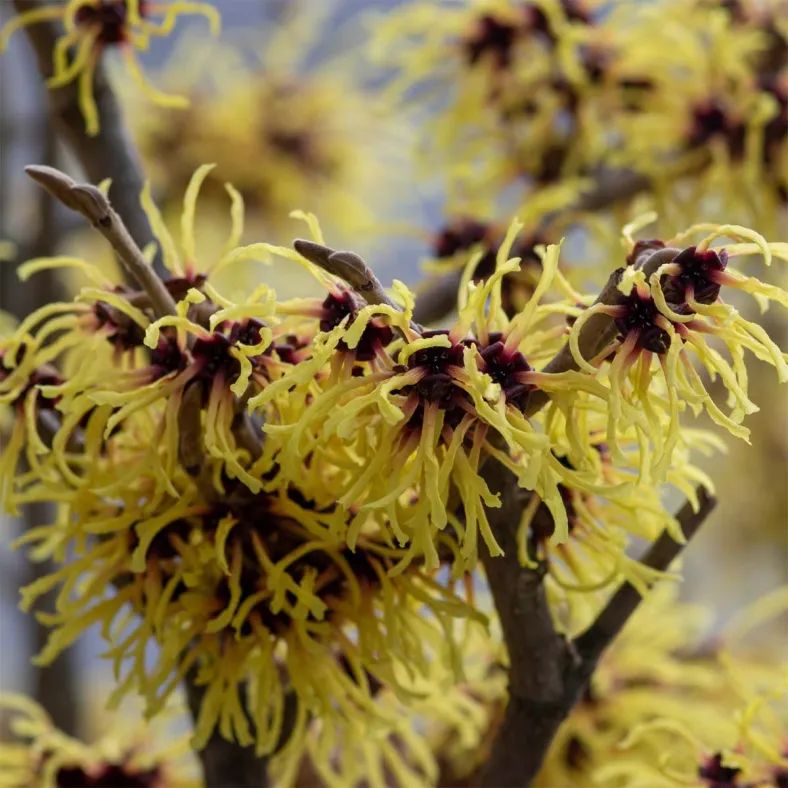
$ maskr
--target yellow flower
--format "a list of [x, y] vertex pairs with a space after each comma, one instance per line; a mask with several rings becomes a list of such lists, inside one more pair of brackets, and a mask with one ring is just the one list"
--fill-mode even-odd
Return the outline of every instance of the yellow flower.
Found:
[[[4, 49], [9, 36], [15, 31], [28, 25], [53, 20], [62, 20], [66, 31], [57, 41], [53, 54], [53, 74], [47, 83], [50, 88], [59, 88], [78, 79], [79, 105], [85, 121], [86, 131], [91, 136], [99, 133], [99, 114], [93, 95], [93, 80], [97, 62], [107, 47], [120, 47], [128, 70], [135, 82], [153, 102], [166, 106], [183, 108], [189, 104], [184, 97], [164, 94], [146, 82], [135, 53], [147, 50], [151, 36], [166, 36], [170, 34], [178, 17], [182, 15], [198, 14], [208, 18], [213, 33], [218, 34], [220, 19], [218, 11], [208, 3], [181, 0], [161, 5], [143, 0], [64, 0], [60, 3], [31, 9], [16, 16], [0, 32], [0, 52]], [[149, 17], [154, 14], [163, 18], [156, 23]], [[72, 48], [76, 49], [71, 60], [69, 56]]]
[[[405, 156], [401, 153], [408, 129], [364, 84], [363, 71], [348, 59], [353, 50], [344, 39], [342, 54], [326, 50], [325, 8], [309, 5], [268, 24], [252, 38], [235, 37], [233, 43], [205, 41], [204, 37], [186, 36], [160, 78], [173, 90], [190, 98], [189, 110], [158, 113], [132, 112], [129, 120], [165, 215], [178, 200], [193, 171], [204, 161], [216, 161], [225, 177], [235, 185], [249, 207], [252, 226], [267, 238], [281, 243], [290, 238], [292, 223], [288, 216], [296, 205], [317, 213], [333, 233], [349, 240], [368, 235], [378, 223], [375, 214], [385, 210], [387, 194], [400, 177]], [[208, 182], [205, 202], [209, 207], [222, 200], [222, 193]], [[281, 284], [293, 287], [286, 277]]]
[[[788, 294], [779, 288], [740, 274], [726, 267], [729, 258], [760, 253], [768, 265], [773, 257], [785, 257], [788, 252], [784, 244], [768, 244], [758, 233], [733, 225], [698, 225], [666, 244], [659, 240], [644, 242], [659, 257], [661, 264], [647, 279], [645, 272], [631, 265], [621, 271], [618, 288], [625, 296], [619, 305], [596, 304], [583, 312], [572, 328], [569, 344], [578, 367], [609, 382], [611, 394], [610, 416], [624, 424], [641, 422], [640, 428], [655, 441], [651, 470], [658, 481], [665, 478], [679, 434], [679, 414], [686, 404], [697, 414], [702, 410], [732, 434], [746, 440], [749, 432], [742, 424], [743, 417], [758, 410], [748, 395], [744, 350], [749, 350], [756, 358], [774, 366], [781, 382], [788, 381], [788, 365], [784, 354], [761, 326], [743, 318], [735, 308], [722, 302], [719, 289], [725, 285], [753, 294], [763, 306], [772, 300], [788, 306]], [[591, 316], [601, 313], [613, 318], [620, 335], [594, 359], [583, 359], [578, 344], [579, 332]], [[729, 414], [724, 413], [711, 397], [693, 362], [699, 362], [713, 378], [719, 376], [728, 392]], [[682, 249], [674, 245], [697, 230], [711, 231], [699, 244]], [[742, 242], [723, 248], [711, 248], [712, 241], [723, 235]], [[730, 356], [730, 361], [706, 341], [706, 337], [722, 341]], [[669, 412], [669, 429], [664, 433], [657, 410]], [[614, 439], [616, 430], [611, 426], [607, 439]]]
[[58, 731], [44, 709], [27, 697], [14, 694], [1, 694], [0, 710], [9, 713], [11, 730], [15, 737], [14, 741], [0, 744], [0, 785], [4, 788], [57, 788], [63, 785], [72, 785], [114, 788], [120, 785], [149, 786], [153, 788], [200, 788], [202, 782], [194, 777], [185, 760], [188, 753], [188, 741], [185, 736], [162, 747], [161, 730], [156, 738], [148, 728], [125, 726], [121, 717], [112, 721], [111, 729], [93, 743], [87, 744]]
[[[253, 494], [241, 483], [224, 482], [226, 494], [220, 497], [182, 471], [169, 478], [172, 494], [157, 493], [150, 469], [135, 463], [118, 471], [110, 460], [100, 463], [86, 486], [68, 492], [31, 488], [19, 501], [57, 498], [61, 504], [57, 521], [31, 530], [17, 543], [31, 545], [33, 559], [53, 558], [60, 568], [22, 590], [22, 607], [27, 610], [41, 594], [57, 587], [55, 612], [38, 616], [53, 632], [35, 662], [46, 665], [91, 625], [100, 624], [118, 683], [109, 702], [114, 705], [130, 692], [140, 692], [150, 715], [158, 714], [187, 672], [194, 668], [206, 691], [195, 729], [195, 746], [203, 747], [216, 726], [224, 737], [255, 745], [260, 753], [271, 753], [279, 743], [287, 691], [295, 693], [297, 715], [291, 753], [300, 747], [311, 714], [358, 731], [391, 723], [392, 714], [375, 706], [376, 688], [384, 683], [401, 699], [408, 697], [406, 677], [427, 672], [432, 657], [458, 667], [460, 648], [452, 629], [454, 619], [485, 619], [454, 591], [454, 582], [442, 582], [415, 562], [396, 579], [388, 575], [401, 553], [387, 546], [371, 528], [358, 539], [353, 553], [346, 546], [348, 513], [336, 506], [331, 495], [311, 487], [309, 496], [296, 489]], [[248, 682], [250, 721], [242, 710], [243, 682]], [[155, 664], [145, 658], [151, 642], [160, 646]], [[137, 455], [150, 463], [143, 448]]]
[[[53, 457], [68, 484], [82, 484], [63, 458], [74, 432], [99, 410], [103, 417], [103, 432], [95, 420], [91, 446], [83, 446], [85, 456], [95, 457], [124, 422], [133, 419], [127, 434], [150, 439], [156, 459], [147, 470], [160, 469], [158, 492], [168, 489], [167, 480], [178, 457], [181, 404], [191, 388], [189, 407], [198, 424], [205, 410], [204, 451], [223, 459], [231, 476], [244, 478], [251, 488], [260, 489], [260, 481], [246, 471], [257, 457], [250, 445], [243, 445], [234, 426], [243, 407], [238, 403], [250, 388], [249, 396], [292, 357], [299, 339], [285, 334], [275, 340], [270, 323], [275, 322], [275, 294], [265, 285], [253, 289], [239, 305], [223, 297], [209, 281], [216, 271], [247, 258], [247, 251], [235, 247], [243, 231], [243, 201], [230, 185], [232, 228], [223, 253], [214, 261], [201, 266], [195, 238], [195, 210], [200, 187], [213, 165], [204, 165], [194, 174], [184, 197], [180, 245], [176, 244], [145, 188], [141, 198], [162, 251], [163, 262], [172, 275], [165, 284], [177, 303], [177, 314], [154, 320], [145, 294], [115, 284], [91, 264], [69, 256], [26, 261], [19, 269], [23, 280], [45, 268], [76, 268], [96, 286], [83, 288], [73, 302], [47, 305], [28, 316], [2, 344], [5, 372], [0, 383], [0, 400], [23, 406], [22, 387], [31, 374], [67, 352], [62, 375], [37, 380], [38, 405], [28, 396], [28, 453], [45, 454], [47, 449], [36, 439], [34, 411], [46, 406], [66, 415], [52, 445]], [[20, 431], [3, 457], [4, 469], [13, 471], [23, 438]], [[58, 331], [57, 341], [47, 342]]]
[[[462, 675], [436, 652], [425, 673], [410, 673], [403, 668], [400, 678], [409, 691], [403, 698], [384, 684], [378, 686], [375, 703], [387, 712], [387, 723], [364, 736], [356, 736], [350, 726], [326, 726], [315, 720], [303, 742], [292, 785], [324, 784], [332, 787], [369, 785], [378, 788], [389, 786], [423, 787], [448, 784], [442, 778], [445, 761], [473, 753], [485, 734], [486, 710], [481, 706], [480, 699], [501, 698], [505, 693], [506, 677], [503, 670], [502, 653], [490, 633], [476, 622], [463, 621], [457, 624], [457, 639], [461, 647]], [[278, 780], [282, 774], [282, 759], [274, 759], [272, 774]]]
[[[749, 627], [727, 627], [721, 639], [713, 639], [713, 618], [703, 607], [677, 602], [677, 585], [667, 582], [657, 587], [604, 655], [583, 697], [559, 730], [534, 785], [545, 787], [607, 785], [623, 788], [630, 785], [668, 786], [687, 785], [779, 785], [778, 778], [785, 766], [785, 709], [780, 707], [786, 680], [784, 656], [778, 647], [758, 653], [741, 652]], [[437, 777], [426, 771], [423, 785], [473, 785], [487, 758], [506, 704], [506, 657], [493, 625], [490, 634], [476, 628], [465, 640], [464, 680], [446, 689], [437, 675], [425, 701], [412, 705], [411, 726], [425, 731], [434, 761], [440, 768]], [[764, 598], [748, 616], [750, 626], [776, 620], [788, 600], [784, 588]]]
[[[472, 254], [480, 247], [484, 252], [477, 262], [471, 280], [478, 282], [487, 278], [495, 272], [497, 251], [505, 233], [493, 223], [466, 217], [460, 217], [448, 222], [431, 240], [430, 256], [423, 266], [428, 273], [440, 276], [448, 271], [465, 269]], [[502, 287], [502, 306], [505, 313], [511, 318], [523, 309], [538, 285], [541, 273], [541, 259], [535, 248], [561, 241], [554, 231], [523, 232], [513, 247], [511, 255], [520, 259], [520, 268], [504, 276]], [[433, 277], [428, 276], [418, 287], [429, 288]], [[568, 276], [570, 272], [562, 263], [563, 273]]]

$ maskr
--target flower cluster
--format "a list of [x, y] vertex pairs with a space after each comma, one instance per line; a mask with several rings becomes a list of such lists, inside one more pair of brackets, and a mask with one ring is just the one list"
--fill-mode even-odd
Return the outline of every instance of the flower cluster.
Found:
[[[443, 275], [452, 270], [462, 270], [468, 265], [470, 256], [476, 254], [475, 268], [472, 274], [472, 281], [476, 283], [488, 278], [495, 272], [497, 253], [505, 233], [491, 223], [467, 217], [458, 217], [441, 228], [431, 240], [429, 258], [424, 267], [428, 275], [423, 287], [429, 287], [434, 277]], [[538, 246], [543, 246], [560, 241], [560, 237], [537, 229], [532, 232], [522, 232], [511, 251], [512, 256], [520, 259], [520, 268], [503, 277], [501, 296], [503, 309], [508, 317], [512, 318], [523, 309], [535, 290], [541, 275], [541, 258], [536, 250]]]
[[425, 134], [431, 168], [441, 155], [457, 201], [493, 204], [506, 189], [520, 190], [524, 206], [535, 197], [554, 201], [556, 207], [572, 202], [602, 165], [623, 166], [645, 177], [659, 213], [670, 227], [713, 215], [753, 224], [772, 234], [785, 214], [788, 161], [788, 67], [784, 0], [718, 3], [701, 0], [638, 4], [582, 2], [578, 0], [465, 0], [461, 4], [411, 2], [382, 22], [373, 43], [372, 58], [395, 70], [389, 91], [401, 104], [432, 102], [433, 119]]
[[[785, 291], [751, 277], [745, 277], [728, 266], [728, 259], [760, 253], [768, 266], [773, 256], [784, 257], [788, 251], [783, 244], [768, 244], [761, 236], [743, 227], [699, 225], [680, 235], [673, 243], [682, 242], [698, 232], [709, 232], [699, 243], [682, 249], [659, 240], [633, 242], [627, 232], [630, 243], [629, 259], [641, 261], [619, 270], [618, 289], [623, 296], [613, 305], [599, 302], [583, 312], [571, 329], [568, 345], [579, 368], [608, 379], [611, 393], [610, 415], [620, 428], [622, 421], [648, 432], [647, 422], [662, 423], [657, 410], [669, 413], [669, 426], [663, 442], [655, 429], [654, 453], [649, 472], [644, 461], [642, 475], [652, 473], [661, 480], [669, 468], [673, 448], [679, 437], [679, 412], [687, 405], [697, 414], [704, 408], [714, 422], [746, 441], [750, 432], [741, 423], [745, 415], [758, 409], [747, 395], [747, 373], [744, 361], [745, 350], [775, 367], [780, 382], [788, 381], [788, 366], [785, 355], [762, 327], [744, 318], [734, 307], [721, 301], [720, 291], [723, 286], [751, 293], [764, 308], [771, 301], [786, 305]], [[584, 324], [600, 313], [613, 319], [618, 334], [592, 360], [583, 357], [578, 341]], [[728, 415], [718, 407], [697, 370], [700, 364], [714, 380], [718, 375], [728, 392]], [[653, 367], [654, 356], [658, 360], [662, 397], [649, 396], [655, 387]], [[711, 243], [722, 235], [740, 242], [721, 249], [712, 248]], [[730, 362], [706, 339], [719, 341], [730, 355]], [[617, 454], [615, 429], [607, 429], [612, 451]]]
[[0, 53], [13, 32], [28, 25], [60, 20], [66, 29], [54, 47], [52, 74], [47, 83], [49, 88], [58, 88], [77, 81], [80, 107], [88, 136], [99, 133], [99, 113], [93, 94], [93, 80], [96, 67], [105, 49], [118, 47], [121, 51], [128, 71], [135, 83], [151, 100], [163, 106], [182, 108], [189, 105], [185, 97], [163, 93], [147, 82], [135, 53], [147, 50], [151, 37], [170, 35], [178, 18], [185, 15], [198, 14], [208, 19], [213, 34], [218, 34], [221, 18], [215, 7], [209, 3], [177, 1], [160, 5], [144, 0], [60, 0], [55, 4], [32, 8], [12, 18], [0, 32]]
[[[583, 2], [467, 2], [459, 5], [412, 3], [390, 17], [379, 27], [373, 48], [373, 56], [399, 71], [390, 89], [399, 98], [415, 85], [422, 86], [441, 80], [449, 89], [449, 97], [430, 131], [430, 157], [449, 154], [448, 167], [455, 182], [491, 187], [494, 194], [514, 179], [523, 178], [536, 188], [555, 184], [560, 178], [578, 176], [599, 147], [603, 119], [601, 99], [606, 93], [608, 55], [604, 28], [597, 23], [594, 4]], [[456, 162], [483, 162], [483, 170], [473, 173]]]
[[[706, 217], [721, 212], [756, 224], [765, 231], [775, 232], [779, 216], [785, 215], [788, 162], [788, 30], [785, 26], [785, 3], [781, 0], [719, 4], [700, 1], [688, 4], [682, 2], [661, 4], [658, 14], [655, 8], [640, 8], [632, 15], [640, 32], [633, 35], [633, 43], [620, 57], [629, 67], [645, 69], [647, 60], [652, 64], [649, 92], [637, 112], [618, 116], [620, 143], [610, 161], [637, 169], [654, 179], [660, 213], [671, 210], [676, 220], [686, 224], [688, 213], [702, 206]], [[665, 68], [652, 68], [658, 53], [663, 53]], [[694, 180], [691, 197], [684, 190], [690, 178]]]
[[[785, 376], [785, 359], [765, 332], [720, 299], [720, 287], [738, 288], [765, 302], [788, 303], [785, 292], [731, 269], [727, 262], [739, 256], [787, 257], [787, 249], [741, 227], [700, 227], [668, 242], [629, 240], [623, 266], [598, 302], [574, 290], [559, 267], [560, 247], [517, 240], [523, 223], [513, 221], [481, 275], [478, 254], [462, 270], [456, 322], [448, 329], [426, 330], [412, 321], [414, 295], [401, 283], [375, 298], [327, 272], [358, 264], [358, 256], [327, 248], [315, 216], [298, 212], [313, 237], [292, 249], [264, 243], [243, 246], [243, 197], [228, 184], [233, 224], [223, 252], [209, 262], [195, 239], [195, 204], [212, 165], [199, 167], [186, 189], [178, 244], [145, 189], [141, 199], [160, 246], [174, 308], [166, 314], [149, 293], [110, 280], [85, 261], [65, 256], [27, 261], [19, 270], [24, 279], [45, 268], [73, 267], [91, 282], [72, 301], [42, 306], [0, 342], [0, 402], [17, 415], [0, 459], [3, 501], [8, 508], [39, 500], [58, 503], [56, 521], [30, 530], [18, 541], [59, 567], [21, 592], [25, 610], [44, 592], [57, 589], [54, 612], [38, 615], [53, 631], [38, 661], [46, 664], [93, 624], [100, 624], [118, 683], [111, 703], [134, 691], [143, 697], [149, 714], [159, 713], [186, 674], [205, 690], [194, 733], [198, 747], [216, 730], [265, 756], [278, 751], [283, 784], [292, 784], [306, 747], [330, 772], [338, 737], [375, 736], [380, 742], [407, 724], [407, 710], [435, 684], [436, 664], [460, 680], [468, 630], [483, 631], [487, 621], [474, 599], [479, 554], [502, 555], [489, 514], [502, 504], [486, 473], [497, 462], [515, 474], [525, 505], [516, 540], [521, 564], [546, 564], [551, 611], [566, 634], [582, 632], [614, 586], [625, 579], [645, 594], [659, 576], [627, 554], [632, 536], [652, 542], [665, 530], [680, 542], [682, 531], [661, 503], [659, 483], [667, 482], [689, 495], [708, 480], [691, 462], [691, 452], [716, 447], [715, 440], [699, 430], [677, 428], [684, 402], [743, 437], [742, 418], [754, 408], [746, 392], [745, 348]], [[325, 289], [320, 297], [282, 300], [264, 283], [233, 302], [216, 286], [216, 273], [249, 259], [273, 262], [280, 257], [301, 267]], [[504, 282], [522, 271], [517, 244], [535, 257], [532, 292], [517, 312], [505, 309]], [[725, 415], [700, 381], [695, 359], [721, 378], [730, 393], [730, 413]], [[598, 322], [604, 344], [587, 357], [589, 327]], [[723, 342], [733, 362], [705, 342], [707, 336]], [[692, 247], [677, 246], [697, 231], [707, 235]], [[723, 248], [710, 246], [721, 235], [737, 241]], [[154, 664], [145, 656], [154, 642], [159, 650]]]
[[[293, 747], [304, 737], [311, 715], [359, 726], [383, 725], [387, 714], [373, 704], [377, 685], [401, 688], [405, 677], [428, 668], [428, 654], [458, 664], [457, 647], [450, 623], [456, 618], [482, 619], [466, 599], [473, 587], [438, 577], [420, 556], [394, 577], [391, 571], [407, 554], [390, 543], [383, 526], [368, 518], [363, 532], [348, 537], [355, 511], [339, 505], [334, 491], [335, 465], [318, 451], [309, 461], [307, 484], [283, 483], [281, 443], [262, 434], [259, 420], [246, 404], [302, 364], [308, 366], [323, 324], [340, 320], [348, 299], [305, 305], [277, 303], [272, 290], [261, 285], [241, 305], [228, 302], [209, 281], [217, 270], [261, 253], [259, 248], [236, 248], [242, 229], [242, 197], [230, 187], [235, 222], [224, 255], [201, 266], [194, 237], [194, 212], [198, 192], [211, 167], [197, 171], [185, 195], [181, 243], [176, 245], [146, 192], [142, 197], [171, 276], [165, 284], [178, 306], [176, 313], [156, 319], [146, 293], [112, 283], [86, 262], [66, 257], [30, 261], [20, 269], [24, 279], [47, 267], [74, 267], [93, 280], [73, 302], [48, 305], [25, 319], [2, 344], [1, 401], [19, 414], [2, 455], [3, 501], [10, 508], [39, 499], [59, 503], [57, 521], [30, 530], [19, 542], [34, 545], [33, 557], [54, 557], [60, 568], [23, 590], [22, 605], [26, 610], [41, 594], [58, 586], [55, 612], [40, 615], [53, 632], [38, 661], [48, 663], [96, 621], [101, 623], [118, 681], [112, 703], [134, 690], [144, 697], [150, 715], [162, 710], [183, 676], [193, 671], [205, 694], [194, 736], [201, 747], [215, 729], [266, 754], [279, 747], [286, 707], [294, 698]], [[277, 413], [285, 421], [304, 405], [294, 398]], [[437, 563], [451, 563], [456, 546], [448, 537]], [[374, 353], [375, 339], [359, 343], [355, 354]], [[160, 658], [151, 666], [145, 651], [157, 642]], [[380, 340], [389, 342], [394, 331], [380, 324]], [[29, 469], [16, 468], [21, 454]]]

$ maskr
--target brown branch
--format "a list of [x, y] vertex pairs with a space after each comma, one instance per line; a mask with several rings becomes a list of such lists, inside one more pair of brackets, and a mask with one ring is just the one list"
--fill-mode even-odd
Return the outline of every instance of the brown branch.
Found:
[[[594, 185], [589, 189], [581, 193], [576, 201], [568, 210], [572, 213], [596, 212], [631, 199], [651, 187], [652, 181], [650, 177], [644, 174], [624, 169], [613, 170], [609, 169], [600, 169], [594, 177]], [[543, 220], [545, 224], [551, 222], [560, 211], [546, 216]]]
[[516, 537], [522, 509], [522, 494], [513, 475], [502, 471], [497, 462], [489, 461], [482, 470], [482, 474], [493, 492], [501, 493], [501, 508], [487, 511], [491, 526], [505, 555], [493, 558], [484, 545], [481, 555], [509, 654], [509, 699], [503, 720], [495, 736], [490, 756], [478, 778], [481, 786], [520, 786], [537, 773], [544, 756], [543, 748], [532, 744], [531, 739], [550, 742], [555, 730], [567, 713], [562, 704], [564, 692], [563, 679], [570, 655], [564, 640], [554, 629], [543, 582], [544, 567], [533, 569], [519, 564]]
[[90, 184], [79, 184], [60, 171], [51, 167], [31, 165], [24, 168], [27, 174], [67, 207], [83, 215], [111, 244], [128, 274], [149, 296], [154, 313], [159, 317], [176, 314], [176, 307], [174, 299], [162, 281], [145, 258], [119, 216], [103, 193], [96, 187]]
[[[493, 788], [530, 785], [537, 774], [559, 727], [582, 696], [603, 653], [620, 632], [641, 601], [638, 591], [625, 581], [588, 630], [569, 645], [554, 631], [539, 570], [519, 566], [514, 539], [521, 511], [514, 488], [516, 482], [511, 478], [498, 483], [496, 491], [502, 491], [502, 507], [490, 512], [491, 527], [506, 553], [504, 557], [492, 558], [483, 553], [487, 576], [501, 622], [510, 660], [509, 699], [504, 718], [496, 734], [491, 754], [478, 776], [478, 785]], [[659, 570], [666, 570], [692, 539], [717, 503], [702, 487], [697, 492], [700, 507], [696, 513], [687, 502], [676, 516], [687, 540], [685, 544], [678, 544], [664, 531], [641, 560], [646, 566]], [[496, 480], [496, 472], [488, 468], [486, 474], [492, 486]]]
[[[370, 305], [384, 304], [401, 312], [401, 307], [390, 298], [370, 267], [358, 254], [348, 251], [337, 251], [312, 241], [297, 239], [293, 242], [294, 249], [309, 261], [331, 274], [346, 281], [360, 297]], [[421, 327], [411, 321], [411, 327], [418, 331]]]
[[[47, 90], [51, 113], [57, 132], [75, 156], [89, 181], [98, 183], [107, 178], [111, 178], [110, 196], [116, 211], [121, 217], [137, 247], [142, 248], [155, 241], [147, 216], [138, 202], [145, 183], [139, 156], [128, 134], [117, 99], [108, 81], [104, 67], [99, 60], [93, 79], [93, 93], [99, 117], [100, 130], [96, 136], [90, 137], [85, 134], [85, 122], [79, 107], [77, 80], [58, 89]], [[25, 28], [36, 57], [41, 74], [46, 79], [52, 76], [54, 44], [64, 31], [58, 22], [43, 21]], [[41, 6], [38, 0], [12, 0], [18, 15]], [[160, 251], [154, 261], [154, 269], [162, 272]]]

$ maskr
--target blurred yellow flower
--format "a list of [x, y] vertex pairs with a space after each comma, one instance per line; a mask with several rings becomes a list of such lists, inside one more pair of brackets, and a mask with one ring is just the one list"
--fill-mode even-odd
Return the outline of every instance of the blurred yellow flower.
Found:
[[[348, 57], [321, 53], [319, 64], [312, 63], [322, 12], [307, 4], [281, 22], [270, 22], [265, 31], [266, 44], [239, 39], [236, 45], [206, 42], [203, 38], [187, 36], [161, 78], [176, 91], [190, 97], [190, 106], [187, 112], [131, 113], [132, 129], [165, 214], [181, 194], [193, 171], [205, 161], [216, 161], [222, 176], [232, 182], [247, 203], [249, 225], [269, 239], [289, 243], [292, 224], [288, 216], [298, 206], [318, 214], [331, 232], [345, 238], [372, 237], [395, 184], [405, 159], [402, 149], [407, 146], [407, 128], [365, 84], [363, 73]], [[221, 194], [209, 182], [206, 196], [209, 207]]]
[[[53, 52], [53, 73], [47, 82], [49, 88], [59, 88], [78, 79], [79, 105], [85, 121], [86, 134], [93, 136], [99, 133], [99, 116], [93, 93], [93, 79], [96, 66], [105, 49], [109, 47], [120, 47], [128, 72], [147, 97], [160, 105], [181, 108], [188, 106], [188, 101], [185, 97], [163, 93], [148, 83], [141, 70], [136, 53], [147, 50], [151, 36], [169, 36], [179, 16], [197, 14], [208, 18], [213, 34], [218, 34], [220, 23], [219, 12], [210, 3], [185, 0], [157, 3], [146, 0], [63, 0], [58, 3], [30, 9], [11, 19], [0, 32], [0, 53], [5, 47], [9, 36], [15, 31], [28, 25], [53, 20], [62, 20], [66, 31], [58, 40]], [[161, 20], [153, 22], [151, 15], [162, 16]]]
[[27, 697], [5, 693], [0, 695], [0, 714], [9, 716], [13, 741], [0, 743], [0, 785], [4, 788], [60, 788], [65, 785], [89, 788], [118, 788], [123, 785], [156, 788], [201, 788], [203, 782], [194, 775], [193, 765], [187, 762], [186, 757], [189, 753], [188, 737], [167, 741], [161, 719], [154, 723], [158, 736], [146, 724], [129, 724], [119, 715], [111, 720], [109, 732], [105, 729], [95, 742], [87, 744], [58, 731], [44, 709]]

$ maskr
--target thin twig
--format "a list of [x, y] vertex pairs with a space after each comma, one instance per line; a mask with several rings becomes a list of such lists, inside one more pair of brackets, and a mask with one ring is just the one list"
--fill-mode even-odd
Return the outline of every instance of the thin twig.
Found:
[[[504, 718], [497, 732], [490, 757], [478, 776], [478, 785], [493, 788], [530, 785], [537, 774], [559, 727], [582, 696], [603, 653], [620, 632], [641, 601], [640, 593], [627, 582], [623, 583], [588, 630], [569, 645], [553, 629], [539, 572], [519, 565], [516, 548], [512, 542], [522, 509], [508, 502], [515, 497], [510, 491], [515, 481], [503, 482], [502, 508], [490, 512], [491, 524], [507, 555], [496, 558], [483, 557], [510, 658], [509, 700]], [[717, 503], [702, 487], [695, 491], [700, 505], [697, 512], [687, 502], [676, 515], [687, 541], [679, 545], [664, 531], [641, 560], [648, 568], [666, 570], [692, 539]], [[495, 472], [487, 468], [487, 477], [494, 482]]]
[[[309, 261], [331, 274], [340, 278], [347, 282], [360, 297], [370, 305], [384, 304], [400, 311], [402, 310], [389, 296], [382, 285], [366, 262], [356, 253], [349, 251], [337, 251], [316, 242], [300, 239], [296, 239], [293, 243], [295, 250]], [[411, 321], [411, 327], [418, 331], [421, 327]]]
[[[90, 137], [85, 134], [85, 122], [79, 106], [77, 79], [61, 88], [47, 90], [52, 117], [57, 132], [75, 156], [89, 181], [99, 183], [105, 179], [111, 179], [110, 196], [116, 211], [121, 217], [136, 245], [142, 249], [155, 240], [147, 217], [138, 202], [145, 183], [139, 156], [128, 134], [117, 99], [108, 81], [103, 64], [100, 60], [96, 66], [93, 79], [93, 94], [98, 113], [100, 129], [96, 136]], [[42, 21], [24, 28], [34, 51], [42, 77], [46, 80], [53, 75], [53, 54], [55, 43], [63, 34], [62, 26], [56, 21]], [[12, 0], [18, 15], [42, 6], [39, 0]], [[153, 262], [154, 270], [164, 273], [159, 249]]]
[[[648, 176], [629, 170], [616, 170], [602, 169], [595, 175], [593, 186], [580, 194], [574, 204], [565, 209], [549, 213], [542, 218], [537, 229], [537, 234], [544, 232], [559, 215], [576, 214], [599, 211], [621, 202], [631, 199], [639, 193], [647, 190], [651, 184], [651, 180]], [[462, 276], [462, 269], [448, 272], [431, 280], [418, 294], [414, 311], [414, 320], [425, 325], [433, 324], [441, 320], [455, 309], [457, 301], [457, 292]]]
[[24, 168], [27, 174], [67, 207], [81, 214], [109, 241], [130, 277], [149, 295], [154, 313], [159, 317], [177, 314], [174, 299], [157, 274], [146, 260], [125, 226], [121, 218], [102, 191], [90, 184], [79, 184], [57, 169], [44, 166], [31, 165]]
[[[575, 641], [575, 646], [580, 656], [585, 678], [589, 677], [605, 648], [619, 633], [640, 602], [640, 595], [631, 585], [624, 583], [610, 600], [589, 629]], [[717, 505], [717, 500], [702, 487], [696, 491], [699, 509], [695, 511], [690, 503], [686, 502], [676, 517], [688, 544]], [[681, 552], [685, 549], [686, 544], [677, 543], [667, 532], [663, 532], [641, 560], [643, 564], [653, 569], [661, 571], [667, 570]]]

